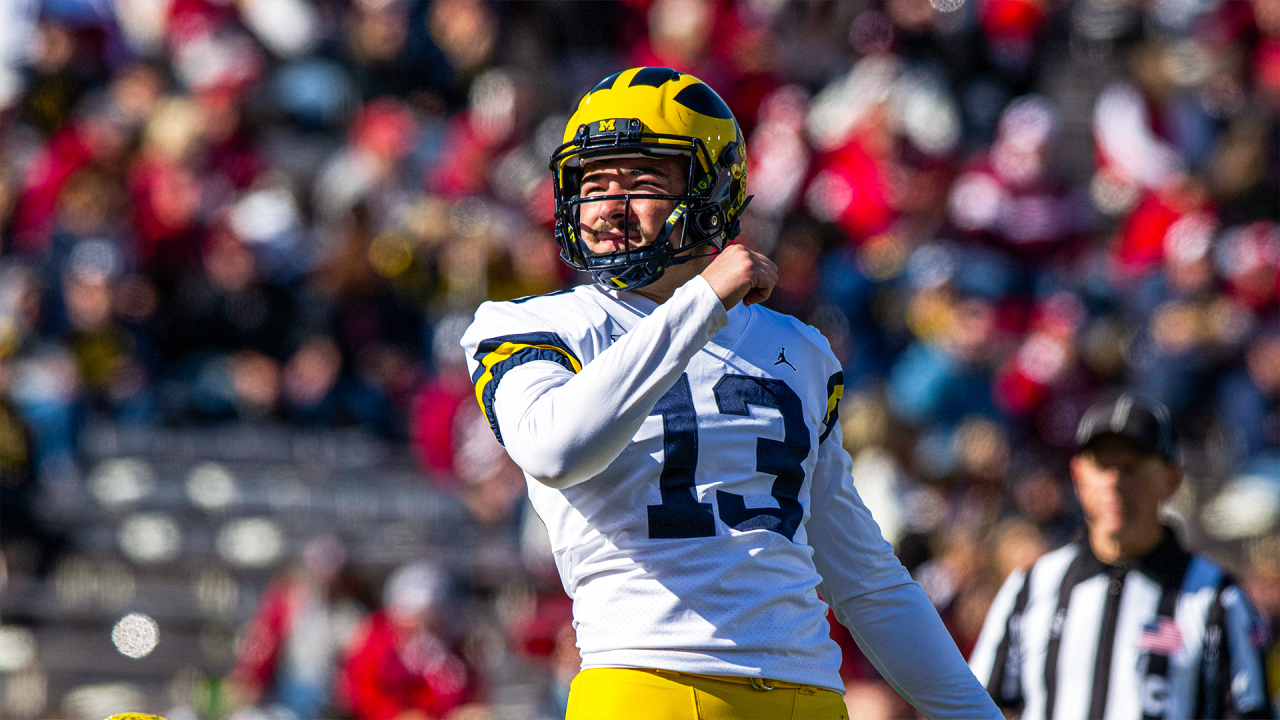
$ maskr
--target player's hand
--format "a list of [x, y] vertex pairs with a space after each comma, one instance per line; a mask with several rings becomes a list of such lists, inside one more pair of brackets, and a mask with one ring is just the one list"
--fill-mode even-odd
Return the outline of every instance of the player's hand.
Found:
[[739, 245], [730, 245], [720, 252], [712, 262], [701, 274], [721, 300], [727, 311], [740, 302], [750, 305], [767, 300], [778, 280], [776, 265], [763, 254]]

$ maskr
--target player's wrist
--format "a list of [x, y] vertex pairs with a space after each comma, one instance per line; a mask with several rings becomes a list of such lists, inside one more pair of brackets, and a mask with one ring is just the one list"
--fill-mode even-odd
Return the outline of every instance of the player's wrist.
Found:
[[741, 287], [741, 283], [735, 283], [731, 282], [713, 269], [709, 269], [698, 276], [705, 282], [720, 302], [726, 311], [730, 309], [740, 301], [748, 288]]
[[728, 309], [732, 306], [726, 307], [715, 287], [705, 276], [697, 275], [680, 288], [679, 293], [687, 296], [693, 296], [687, 302], [699, 309], [693, 311], [697, 315], [702, 315], [710, 324], [709, 328], [713, 334], [728, 324]]

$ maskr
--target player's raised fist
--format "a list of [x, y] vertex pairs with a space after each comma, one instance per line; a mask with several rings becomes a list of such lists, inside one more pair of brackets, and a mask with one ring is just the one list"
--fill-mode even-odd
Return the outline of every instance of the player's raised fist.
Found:
[[720, 298], [727, 311], [740, 301], [747, 305], [765, 301], [769, 296], [778, 279], [776, 265], [763, 254], [740, 245], [730, 245], [723, 250], [701, 274]]

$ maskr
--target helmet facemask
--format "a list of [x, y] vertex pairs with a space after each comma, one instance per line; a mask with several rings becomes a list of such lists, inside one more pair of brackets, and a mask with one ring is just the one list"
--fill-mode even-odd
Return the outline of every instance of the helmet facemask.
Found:
[[[639, 120], [617, 120], [624, 129], [593, 133], [586, 124], [579, 128], [574, 140], [559, 147], [551, 159], [556, 205], [556, 235], [561, 248], [561, 258], [573, 268], [590, 272], [595, 282], [615, 290], [634, 290], [658, 280], [668, 267], [695, 259], [688, 251], [709, 244], [718, 252], [737, 231], [737, 222], [729, 223], [722, 208], [730, 190], [726, 174], [710, 172], [715, 167], [705, 145], [697, 138], [644, 132]], [[580, 193], [584, 162], [621, 157], [665, 157], [683, 156], [688, 159], [685, 190], [682, 194], [631, 193], [582, 197]], [[604, 253], [593, 252], [580, 235], [582, 207], [590, 202], [623, 201], [623, 249]], [[676, 203], [652, 242], [645, 243], [631, 223], [631, 200], [669, 200]]]

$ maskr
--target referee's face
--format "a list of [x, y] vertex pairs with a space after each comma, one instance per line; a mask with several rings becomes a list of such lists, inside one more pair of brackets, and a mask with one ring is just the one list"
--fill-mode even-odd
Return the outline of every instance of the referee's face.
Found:
[[1176, 490], [1181, 479], [1180, 468], [1168, 465], [1158, 457], [1141, 453], [1132, 443], [1119, 438], [1106, 438], [1071, 460], [1071, 471], [1088, 527], [1090, 542], [1096, 555], [1106, 563], [1143, 554], [1155, 546], [1163, 535], [1163, 528], [1160, 522], [1160, 507]]

